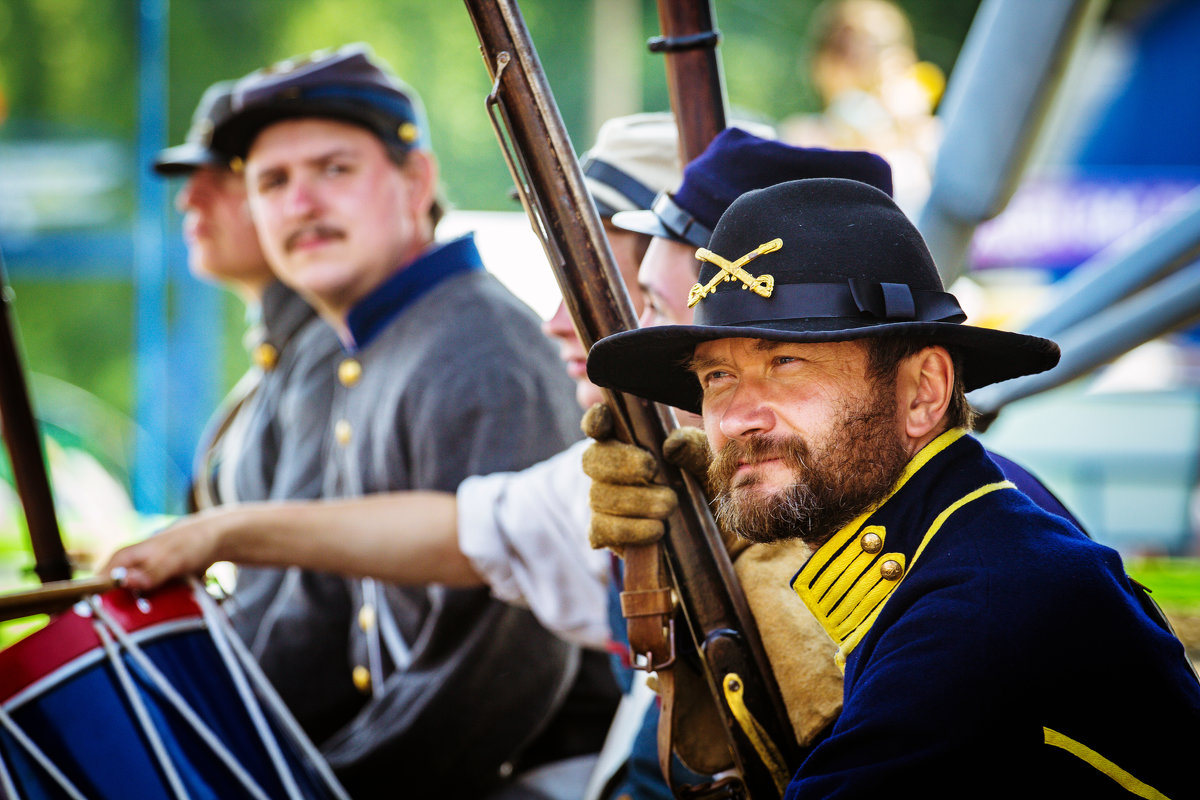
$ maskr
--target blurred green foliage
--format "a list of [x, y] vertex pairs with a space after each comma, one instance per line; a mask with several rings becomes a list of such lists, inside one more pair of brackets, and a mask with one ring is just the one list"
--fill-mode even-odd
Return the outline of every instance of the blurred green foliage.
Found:
[[1200, 559], [1190, 558], [1143, 558], [1130, 560], [1126, 565], [1129, 575], [1147, 587], [1155, 601], [1166, 611], [1196, 614], [1200, 614]]
[[[477, 209], [509, 209], [508, 178], [482, 107], [489, 85], [466, 9], [457, 3], [420, 0], [163, 0], [168, 7], [168, 113], [170, 141], [182, 140], [196, 100], [211, 81], [238, 76], [289, 55], [365, 40], [424, 96], [450, 200], [459, 206]], [[138, 1], [132, 0], [5, 0], [0, 5], [0, 88], [11, 124], [0, 128], [0, 137], [89, 135], [132, 141], [136, 134]], [[818, 107], [806, 73], [806, 29], [815, 3], [792, 0], [718, 0], [713, 7], [723, 38], [721, 53], [730, 101], [737, 109], [771, 120]], [[579, 149], [586, 147], [599, 121], [590, 118], [589, 98], [605, 79], [604, 68], [592, 71], [593, 14], [589, 3], [564, 3], [559, 0], [527, 0], [520, 5], [571, 137]], [[949, 72], [978, 3], [973, 0], [909, 0], [901, 3], [913, 20], [920, 55]], [[615, 56], [640, 53], [641, 97], [629, 97], [627, 113], [668, 108], [661, 58], [648, 53], [640, 43], [658, 32], [658, 19], [654, 0], [631, 0], [641, 8], [642, 27], [636, 42], [614, 49]]]

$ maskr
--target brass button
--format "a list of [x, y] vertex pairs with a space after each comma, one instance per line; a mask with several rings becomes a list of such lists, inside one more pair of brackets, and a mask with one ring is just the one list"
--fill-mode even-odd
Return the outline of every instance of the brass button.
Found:
[[351, 441], [352, 435], [352, 428], [349, 422], [344, 419], [340, 419], [335, 424], [334, 429], [335, 439], [339, 445], [345, 446]]
[[899, 579], [903, 573], [903, 567], [899, 562], [893, 559], [889, 559], [880, 564], [880, 573], [885, 580], [894, 581]]
[[360, 380], [362, 373], [362, 367], [360, 362], [353, 358], [348, 358], [340, 362], [337, 372], [339, 380], [345, 387], [352, 387]]
[[266, 371], [270, 371], [274, 369], [278, 361], [278, 349], [266, 341], [257, 345], [252, 352], [252, 359], [256, 365]]
[[370, 605], [365, 605], [360, 608], [358, 615], [358, 622], [359, 626], [364, 632], [368, 632], [375, 626], [376, 620], [376, 613], [374, 607]]
[[872, 532], [866, 532], [860, 539], [860, 546], [865, 553], [872, 554], [878, 553], [883, 547], [883, 539], [879, 534]]
[[371, 677], [369, 669], [362, 665], [356, 665], [352, 672], [352, 679], [355, 686], [359, 691], [365, 693], [369, 691], [371, 687]]
[[400, 140], [406, 144], [410, 144], [416, 141], [419, 135], [419, 129], [413, 122], [405, 122], [398, 126], [397, 135]]

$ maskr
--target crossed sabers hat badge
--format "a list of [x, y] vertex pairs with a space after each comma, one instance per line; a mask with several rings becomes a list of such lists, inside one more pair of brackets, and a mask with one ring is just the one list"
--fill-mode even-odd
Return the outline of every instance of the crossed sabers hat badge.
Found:
[[743, 282], [743, 290], [749, 289], [764, 298], [770, 298], [774, 287], [774, 276], [766, 274], [756, 277], [742, 268], [749, 262], [762, 255], [781, 249], [782, 241], [779, 237], [755, 248], [732, 263], [705, 248], [699, 248], [696, 253], [696, 259], [714, 264], [720, 269], [705, 286], [697, 282], [689, 291], [688, 308], [693, 307], [703, 298], [714, 291], [721, 282], [730, 281], [736, 278]]

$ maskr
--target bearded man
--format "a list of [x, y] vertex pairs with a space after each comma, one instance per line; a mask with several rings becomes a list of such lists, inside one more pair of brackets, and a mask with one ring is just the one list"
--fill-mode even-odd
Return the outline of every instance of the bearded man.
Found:
[[[1184, 797], [1194, 790], [1187, 759], [1200, 743], [1200, 686], [1181, 645], [1145, 595], [1129, 582], [1117, 553], [1091, 540], [1065, 518], [1046, 512], [1012, 484], [972, 436], [967, 390], [1048, 369], [1058, 362], [1058, 347], [1045, 339], [969, 326], [955, 298], [945, 291], [921, 236], [887, 194], [855, 181], [812, 178], [744, 194], [723, 214], [708, 245], [695, 253], [704, 264], [689, 297], [695, 309], [694, 323], [623, 332], [597, 342], [589, 357], [589, 377], [597, 384], [700, 413], [713, 458], [710, 480], [719, 520], [728, 532], [758, 542], [803, 541], [812, 556], [797, 563], [790, 590], [809, 608], [836, 645], [835, 661], [844, 671], [843, 709], [828, 736], [815, 745], [792, 779], [786, 798], [856, 798], [908, 788], [924, 797]], [[620, 486], [602, 485], [600, 495], [620, 491]]]

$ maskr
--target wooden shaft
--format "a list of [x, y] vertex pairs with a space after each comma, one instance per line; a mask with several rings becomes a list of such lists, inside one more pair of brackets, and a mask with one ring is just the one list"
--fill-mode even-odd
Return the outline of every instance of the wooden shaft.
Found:
[[0, 427], [12, 465], [18, 495], [23, 506], [35, 561], [36, 574], [42, 582], [69, 580], [72, 572], [60, 534], [38, 428], [33, 413], [26, 382], [16, 343], [15, 329], [9, 307], [11, 292], [0, 260]]
[[37, 588], [0, 595], [0, 622], [43, 613], [52, 614], [64, 610], [88, 595], [101, 593], [115, 587], [115, 582], [109, 577], [94, 577], [90, 578], [48, 582]]
[[709, 0], [658, 0], [657, 6], [662, 36], [651, 40], [650, 49], [664, 54], [670, 103], [679, 129], [682, 163], [687, 164], [701, 154], [714, 137], [726, 127], [726, 103], [723, 76], [717, 49], [719, 34], [715, 29], [712, 5]]

